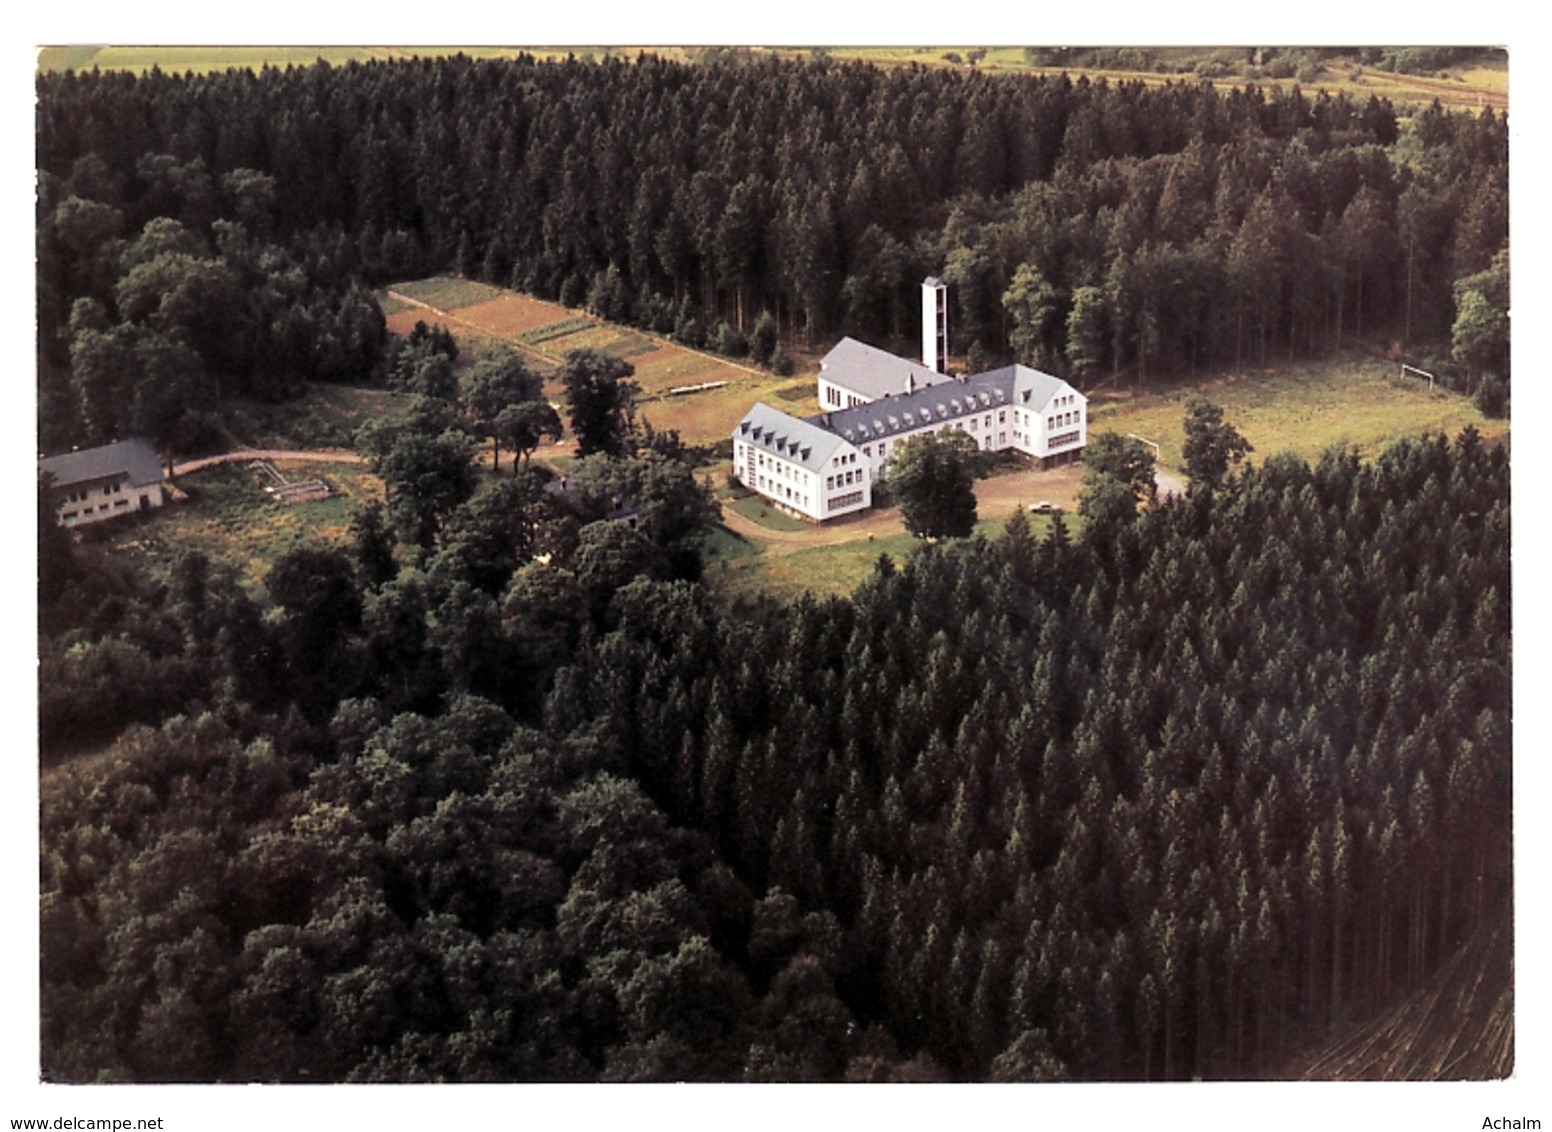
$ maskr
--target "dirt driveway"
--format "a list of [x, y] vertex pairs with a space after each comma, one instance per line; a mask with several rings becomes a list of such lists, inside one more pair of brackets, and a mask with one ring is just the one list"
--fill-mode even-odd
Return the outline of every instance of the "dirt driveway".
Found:
[[[898, 506], [867, 512], [794, 531], [780, 531], [761, 525], [728, 508], [723, 509], [723, 523], [731, 530], [764, 546], [766, 554], [778, 556], [820, 546], [829, 546], [904, 533], [905, 529]], [[1075, 509], [1083, 469], [1080, 463], [1049, 471], [1027, 470], [981, 480], [975, 486], [979, 516], [982, 520], [1009, 518], [1019, 507], [1041, 502], [1049, 502], [1068, 511]]]
[[[762, 525], [728, 508], [723, 509], [723, 525], [744, 537], [763, 545], [767, 554], [778, 556], [814, 547], [828, 546], [903, 533], [905, 529], [897, 506], [867, 512], [794, 531], [780, 531]], [[975, 486], [979, 519], [1006, 519], [1020, 508], [1047, 501], [1070, 514], [1076, 511], [1084, 467], [1080, 462], [1048, 471], [1031, 469], [980, 480]], [[1155, 474], [1159, 495], [1185, 493], [1185, 479], [1159, 468]]]

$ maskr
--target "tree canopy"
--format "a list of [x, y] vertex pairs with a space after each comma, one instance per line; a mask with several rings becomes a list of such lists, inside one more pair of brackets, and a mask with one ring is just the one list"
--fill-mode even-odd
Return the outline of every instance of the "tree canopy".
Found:
[[[955, 538], [879, 564], [849, 597], [724, 600], [701, 579], [702, 541], [717, 507], [674, 436], [636, 437], [630, 363], [598, 352], [572, 356], [567, 394], [581, 457], [570, 480], [475, 474], [474, 442], [535, 398], [458, 400], [454, 344], [435, 330], [390, 339], [370, 286], [452, 270], [733, 352], [821, 342], [837, 329], [885, 343], [915, 334], [914, 282], [930, 272], [952, 280], [954, 353], [987, 365], [1016, 355], [1133, 382], [1346, 349], [1357, 336], [1459, 355], [1483, 390], [1507, 331], [1508, 127], [1502, 115], [1422, 108], [1402, 119], [1384, 98], [1193, 82], [1150, 85], [789, 60], [708, 49], [693, 63], [443, 59], [195, 74], [39, 74], [37, 227], [40, 444], [63, 448], [146, 428], [161, 437], [240, 396], [280, 401], [312, 381], [386, 380], [408, 392], [408, 413], [358, 432], [388, 495], [333, 545], [289, 547], [262, 580], [186, 552], [154, 575], [89, 539], [39, 542], [54, 557], [40, 576], [40, 1070], [48, 1081], [1177, 1080], [1274, 1076], [1291, 1047], [1385, 1010], [1513, 922], [1509, 453], [1473, 434], [1404, 440], [1375, 456], [1260, 459], [1208, 401], [1189, 406], [1191, 493], [1139, 511], [1140, 464], [1098, 440], [1081, 538], [1019, 516], [998, 538]], [[917, 460], [931, 539], [974, 529], [973, 448], [953, 432], [904, 446], [888, 485], [904, 504]]]
[[[46, 73], [38, 75], [40, 347], [62, 401], [71, 385], [61, 330], [77, 297], [96, 297], [117, 322], [184, 331], [223, 390], [289, 396], [297, 376], [352, 381], [376, 368], [383, 349], [380, 315], [355, 287], [449, 271], [515, 288], [690, 342], [774, 359], [782, 339], [811, 346], [840, 330], [882, 344], [910, 339], [917, 325], [912, 285], [929, 273], [949, 279], [954, 355], [1036, 362], [1089, 380], [1108, 373], [1138, 381], [1273, 358], [1328, 355], [1360, 336], [1448, 360], [1458, 281], [1487, 269], [1508, 243], [1508, 125], [1503, 115], [1426, 108], [1404, 115], [1379, 95], [1175, 81], [1153, 85], [935, 68], [888, 68], [706, 53], [691, 64], [646, 55], [636, 62], [440, 59], [203, 75]], [[257, 310], [230, 308], [233, 295], [255, 297]]]
[[985, 456], [972, 436], [954, 428], [913, 438], [899, 446], [888, 467], [888, 485], [894, 499], [898, 501], [907, 530], [918, 538], [965, 538], [973, 532], [978, 511], [973, 482], [982, 474]]
[[1233, 465], [1237, 464], [1254, 449], [1235, 428], [1224, 420], [1222, 409], [1201, 395], [1194, 395], [1187, 400], [1184, 432], [1183, 461], [1193, 486], [1210, 489], [1221, 485]]
[[617, 457], [629, 454], [633, 449], [635, 400], [638, 388], [631, 379], [635, 368], [627, 361], [589, 348], [569, 352], [558, 376], [568, 398], [570, 431], [576, 436], [578, 456], [598, 454]]
[[1509, 458], [1470, 434], [1401, 442], [1367, 463], [1335, 450], [1313, 466], [1285, 455], [1076, 541], [1017, 518], [1000, 538], [939, 543], [880, 567], [850, 598], [722, 603], [702, 585], [673, 576], [650, 524], [590, 519], [544, 554], [509, 553], [508, 515], [542, 516], [556, 495], [502, 477], [444, 524], [434, 554], [371, 588], [346, 553], [295, 550], [269, 576], [277, 613], [262, 618], [236, 578], [191, 555], [157, 583], [79, 546], [72, 580], [44, 609], [40, 719], [48, 749], [109, 725], [110, 757], [65, 763], [41, 783], [42, 1073], [55, 1081], [1134, 1080], [1267, 1077], [1331, 1025], [1381, 1012], [1510, 921]]

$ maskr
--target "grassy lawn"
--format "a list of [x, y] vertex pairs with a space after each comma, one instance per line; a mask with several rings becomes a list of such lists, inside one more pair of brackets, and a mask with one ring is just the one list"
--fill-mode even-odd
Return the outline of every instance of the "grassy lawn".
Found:
[[[809, 403], [809, 407], [814, 408], [817, 400], [816, 381], [810, 377], [797, 382], [769, 389], [767, 395], [781, 401], [791, 403]], [[804, 410], [795, 407], [791, 412], [801, 415]]]
[[1508, 422], [1485, 418], [1471, 401], [1457, 394], [1434, 390], [1415, 380], [1401, 381], [1396, 364], [1381, 360], [1363, 359], [1281, 366], [1262, 373], [1158, 393], [1099, 395], [1090, 401], [1090, 435], [1106, 431], [1133, 433], [1161, 444], [1160, 463], [1178, 470], [1182, 463], [1184, 403], [1197, 388], [1223, 409], [1227, 420], [1256, 448], [1251, 459], [1258, 461], [1288, 450], [1313, 463], [1331, 446], [1352, 446], [1370, 458], [1398, 439], [1427, 432], [1454, 435], [1470, 423], [1487, 439], [1508, 434]]
[[232, 567], [250, 590], [257, 593], [274, 562], [291, 548], [318, 543], [344, 545], [349, 539], [349, 523], [357, 508], [365, 501], [383, 498], [380, 481], [360, 467], [349, 465], [286, 465], [285, 474], [295, 480], [319, 474], [338, 492], [327, 500], [284, 506], [267, 496], [245, 468], [230, 463], [180, 477], [177, 485], [189, 496], [185, 502], [171, 502], [155, 513], [100, 532], [109, 550], [130, 557], [154, 576], [163, 576], [174, 559], [184, 551], [201, 551], [214, 562]]
[[758, 388], [740, 384], [680, 396], [645, 399], [638, 403], [638, 417], [649, 421], [658, 430], [677, 430], [684, 441], [691, 444], [706, 444], [730, 439], [734, 428], [756, 401], [763, 399]]
[[707, 538], [704, 545], [707, 568], [712, 569], [722, 563], [751, 558], [762, 553], [763, 547], [726, 528], [718, 525]]
[[[713, 589], [725, 598], [766, 593], [787, 600], [794, 600], [806, 593], [819, 597], [850, 595], [873, 571], [880, 556], [887, 553], [897, 564], [902, 563], [923, 544], [906, 532], [882, 537], [866, 537], [847, 543], [816, 547], [781, 556], [758, 553], [737, 558], [728, 555], [722, 562], [709, 558], [706, 577]], [[978, 521], [973, 536], [991, 540], [1002, 536], [1004, 519]], [[1037, 538], [1044, 538], [1050, 529], [1050, 518], [1031, 516], [1031, 530]], [[1077, 523], [1072, 516], [1067, 518], [1069, 537], [1076, 535]]]
[[917, 540], [905, 533], [883, 538], [819, 547], [781, 556], [759, 555], [717, 565], [708, 564], [706, 578], [715, 591], [729, 600], [742, 595], [768, 594], [787, 600], [795, 600], [808, 592], [820, 597], [849, 594], [869, 576], [881, 554], [888, 554], [897, 561], [903, 560], [918, 545]]
[[774, 530], [791, 532], [811, 529], [811, 524], [779, 511], [768, 503], [763, 497], [752, 494], [740, 499], [726, 503], [728, 507], [754, 522]]

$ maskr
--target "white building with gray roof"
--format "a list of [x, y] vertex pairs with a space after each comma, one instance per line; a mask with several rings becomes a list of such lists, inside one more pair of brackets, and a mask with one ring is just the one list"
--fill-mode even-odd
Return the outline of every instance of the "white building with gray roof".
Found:
[[871, 507], [872, 470], [855, 445], [815, 422], [798, 418], [758, 402], [733, 431], [734, 474], [742, 483], [782, 508], [818, 522]]
[[163, 506], [162, 471], [155, 448], [146, 440], [132, 439], [42, 459], [38, 466], [39, 473], [48, 475], [60, 497], [59, 522], [65, 526], [73, 527]]
[[818, 383], [819, 404], [825, 409], [843, 409], [893, 396], [902, 395], [953, 380], [949, 376], [917, 363], [906, 360], [846, 336], [822, 359]]
[[[1043, 469], [1078, 459], [1087, 441], [1087, 398], [1061, 378], [1018, 364], [958, 378], [847, 337], [822, 359], [817, 390], [822, 413], [802, 419], [758, 403], [734, 430], [734, 471], [738, 480], [785, 509], [819, 522], [871, 506], [872, 482], [883, 478], [899, 445], [913, 437], [957, 427], [987, 452], [1018, 451], [1038, 461]], [[938, 341], [944, 291], [937, 279], [924, 282], [924, 341]]]
[[1022, 365], [1013, 365], [975, 375], [947, 379], [935, 384], [803, 418], [798, 418], [762, 403], [756, 405], [733, 432], [735, 474], [747, 486], [786, 508], [818, 521], [871, 506], [871, 482], [887, 476], [887, 466], [902, 443], [914, 437], [954, 427], [966, 433], [986, 452], [1019, 451], [1051, 468], [1079, 457], [1086, 443], [1086, 398], [1066, 381]]

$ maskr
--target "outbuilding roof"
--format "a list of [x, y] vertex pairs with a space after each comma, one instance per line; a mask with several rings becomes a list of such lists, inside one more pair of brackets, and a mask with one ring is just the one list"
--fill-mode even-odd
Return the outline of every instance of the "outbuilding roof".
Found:
[[39, 471], [50, 473], [56, 486], [64, 488], [95, 481], [111, 481], [125, 476], [133, 487], [140, 487], [158, 483], [162, 480], [162, 469], [155, 450], [151, 443], [142, 439], [131, 439], [46, 458], [39, 461]]
[[878, 400], [887, 395], [895, 396], [952, 381], [950, 376], [846, 336], [821, 361], [820, 378], [869, 400]]

